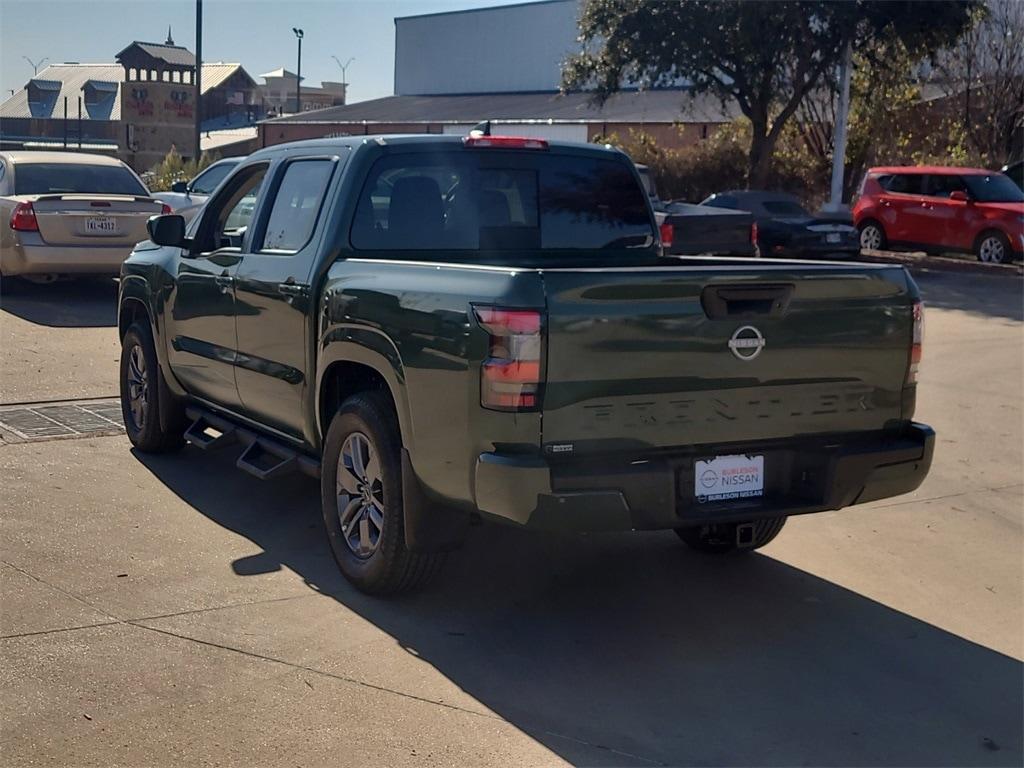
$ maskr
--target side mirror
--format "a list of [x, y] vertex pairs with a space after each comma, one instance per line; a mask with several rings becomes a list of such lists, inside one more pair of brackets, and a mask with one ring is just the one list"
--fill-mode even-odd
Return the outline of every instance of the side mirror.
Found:
[[953, 201], [964, 202], [969, 202], [970, 198], [966, 192], [961, 190], [955, 190], [949, 193], [949, 199]]
[[185, 220], [183, 216], [175, 214], [159, 215], [150, 217], [147, 223], [147, 228], [151, 241], [161, 246], [185, 248], [188, 244], [185, 234]]
[[183, 181], [175, 181], [171, 187], [171, 191], [177, 193], [188, 193], [188, 186], [187, 182]]

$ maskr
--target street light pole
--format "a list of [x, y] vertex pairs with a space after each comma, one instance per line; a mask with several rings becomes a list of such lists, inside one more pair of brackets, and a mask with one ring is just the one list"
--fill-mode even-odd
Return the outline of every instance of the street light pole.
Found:
[[38, 70], [48, 59], [48, 57], [44, 57], [37, 62], [34, 62], [26, 56], [21, 56], [32, 66], [33, 70], [33, 76], [38, 75]]
[[293, 32], [297, 38], [298, 48], [296, 83], [296, 113], [301, 113], [301, 54], [302, 42], [304, 35], [304, 30], [297, 28], [293, 28]]
[[342, 73], [342, 81], [344, 102], [347, 103], [347, 79], [346, 72], [347, 68], [355, 59], [354, 57], [350, 57], [343, 65], [337, 56], [333, 55], [331, 57], [333, 58], [340, 68]]
[[201, 84], [202, 54], [202, 0], [196, 0], [196, 19], [195, 30], [196, 38], [194, 88], [194, 159], [198, 163], [201, 156], [201, 111], [202, 103]]

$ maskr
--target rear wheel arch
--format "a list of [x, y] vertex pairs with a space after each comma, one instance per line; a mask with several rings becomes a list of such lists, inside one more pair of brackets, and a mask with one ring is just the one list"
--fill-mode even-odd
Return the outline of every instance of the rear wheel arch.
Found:
[[318, 388], [317, 409], [317, 419], [320, 435], [325, 436], [334, 415], [349, 397], [363, 392], [378, 392], [385, 396], [396, 416], [399, 428], [399, 436], [405, 444], [403, 436], [407, 434], [407, 422], [392, 386], [387, 377], [376, 367], [367, 363], [350, 360], [336, 360], [328, 365], [321, 376]]

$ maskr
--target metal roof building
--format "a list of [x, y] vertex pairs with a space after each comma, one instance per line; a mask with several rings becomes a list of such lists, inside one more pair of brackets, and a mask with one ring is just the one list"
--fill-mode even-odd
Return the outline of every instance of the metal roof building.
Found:
[[[48, 66], [0, 105], [0, 118], [40, 118], [63, 119], [63, 99], [68, 98], [69, 119], [77, 119], [77, 105], [79, 96], [83, 98], [82, 120], [121, 120], [120, 88], [125, 79], [125, 68], [119, 63], [61, 63]], [[239, 63], [203, 63], [201, 89], [204, 95], [214, 90], [236, 73], [249, 77]]]
[[563, 140], [588, 141], [617, 132], [621, 137], [635, 130], [650, 134], [664, 147], [690, 144], [708, 135], [711, 128], [736, 119], [739, 109], [710, 96], [696, 96], [685, 89], [626, 90], [597, 106], [587, 93], [559, 94], [562, 62], [577, 49], [579, 0], [542, 0], [534, 2], [395, 18], [395, 96], [271, 119], [260, 124], [260, 144], [265, 145], [318, 136], [414, 132], [457, 133], [486, 118], [504, 125], [505, 132]]

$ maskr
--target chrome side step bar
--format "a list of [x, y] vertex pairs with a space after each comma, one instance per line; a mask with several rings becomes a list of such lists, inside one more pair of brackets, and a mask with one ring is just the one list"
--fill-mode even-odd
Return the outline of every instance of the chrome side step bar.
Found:
[[258, 433], [200, 407], [190, 406], [185, 410], [192, 423], [184, 434], [186, 440], [201, 450], [218, 450], [234, 446], [241, 448], [241, 453], [236, 462], [237, 467], [260, 479], [273, 479], [298, 471], [315, 478], [320, 477], [320, 462], [297, 451], [282, 442]]

